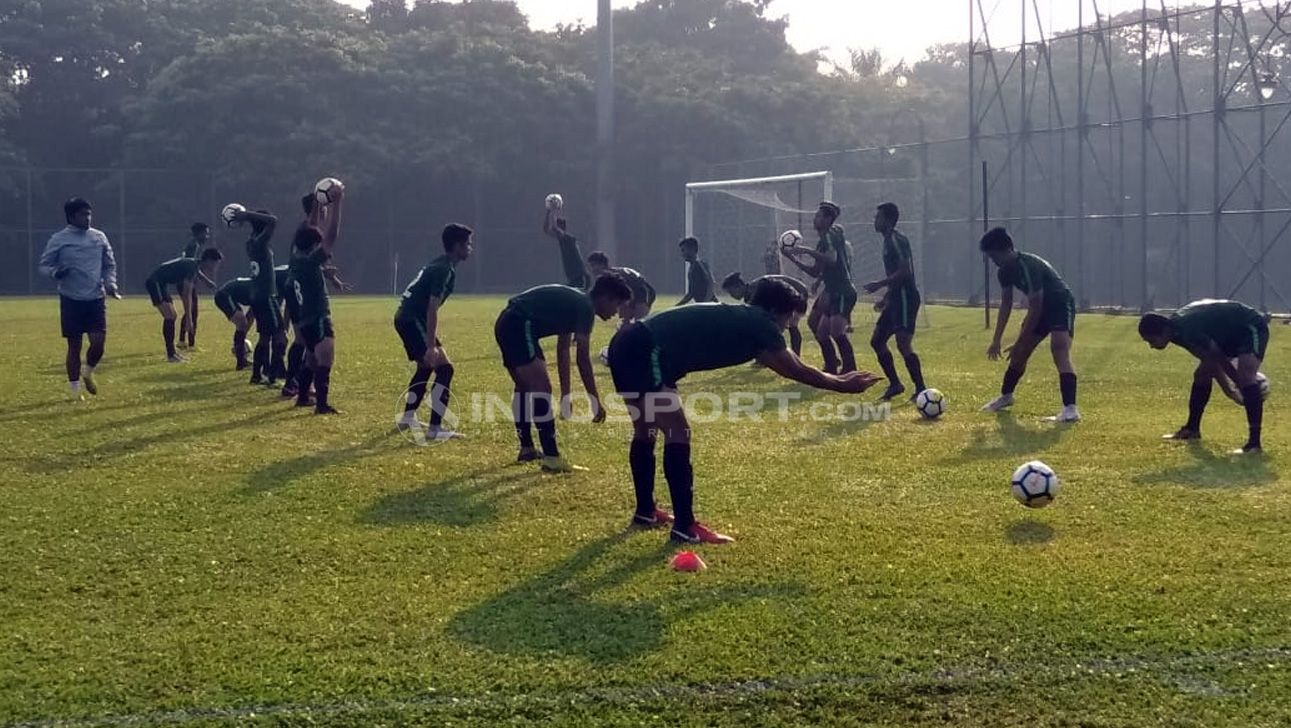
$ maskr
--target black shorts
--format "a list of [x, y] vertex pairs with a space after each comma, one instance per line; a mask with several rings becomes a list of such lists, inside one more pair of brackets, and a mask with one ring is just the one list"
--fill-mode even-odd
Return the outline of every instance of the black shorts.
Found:
[[1074, 337], [1074, 331], [1076, 308], [1074, 296], [1068, 293], [1045, 298], [1043, 310], [1037, 324], [1037, 329], [1033, 332], [1042, 339], [1054, 332], [1065, 332]]
[[214, 297], [214, 306], [224, 314], [226, 318], [231, 320], [236, 313], [241, 309], [234, 301], [231, 295], [226, 292], [217, 292]]
[[1222, 348], [1224, 354], [1231, 358], [1251, 353], [1263, 362], [1269, 341], [1269, 331], [1267, 322], [1262, 319], [1249, 323], [1241, 332], [1235, 332], [1231, 339]]
[[281, 323], [277, 301], [271, 298], [267, 299], [253, 299], [249, 307], [255, 318], [256, 330], [259, 335], [272, 336], [278, 334], [281, 329]]
[[[420, 362], [424, 357], [429, 348], [424, 324], [418, 320], [397, 315], [394, 319], [394, 327], [402, 342], [409, 361]], [[443, 345], [437, 337], [434, 344], [437, 348]]]
[[331, 317], [329, 315], [306, 322], [297, 322], [296, 327], [307, 349], [312, 352], [315, 347], [325, 339], [334, 337], [334, 329]]
[[495, 339], [502, 354], [504, 366], [510, 369], [519, 367], [538, 359], [545, 359], [538, 340], [532, 333], [533, 322], [515, 309], [508, 307], [499, 316], [495, 324]]
[[857, 302], [857, 294], [855, 290], [845, 291], [832, 291], [826, 290], [818, 296], [815, 305], [820, 315], [829, 316], [843, 316], [849, 319]]
[[921, 303], [921, 299], [917, 291], [903, 290], [888, 298], [875, 326], [875, 333], [884, 336], [902, 332], [915, 333], [918, 314]]
[[167, 285], [149, 277], [145, 282], [145, 286], [153, 306], [158, 306], [164, 303], [172, 303], [173, 301]]
[[65, 296], [60, 296], [60, 321], [63, 338], [77, 338], [87, 334], [106, 333], [106, 304], [103, 298], [87, 301], [72, 299]]
[[611, 340], [608, 353], [608, 360], [615, 389], [625, 400], [676, 387], [676, 378], [665, 375], [660, 359], [660, 352], [648, 327], [638, 321], [622, 326]]

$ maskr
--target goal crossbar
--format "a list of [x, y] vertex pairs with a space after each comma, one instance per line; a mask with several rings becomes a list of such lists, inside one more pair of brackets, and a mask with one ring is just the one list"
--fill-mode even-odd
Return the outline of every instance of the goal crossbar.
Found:
[[833, 172], [826, 171], [765, 177], [694, 182], [686, 184], [685, 211], [686, 236], [694, 236], [694, 203], [696, 193], [708, 191], [721, 191], [778, 184], [820, 180], [822, 184], [825, 199], [832, 199], [833, 185]]

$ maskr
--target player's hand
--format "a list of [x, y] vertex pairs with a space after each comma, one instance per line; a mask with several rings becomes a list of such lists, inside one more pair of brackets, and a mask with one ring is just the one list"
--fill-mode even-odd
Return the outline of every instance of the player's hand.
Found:
[[866, 293], [873, 293], [877, 291], [884, 286], [882, 282], [875, 281], [875, 282], [866, 283], [863, 287]]
[[599, 398], [595, 396], [591, 396], [590, 401], [593, 413], [592, 423], [599, 424], [605, 422], [607, 415], [606, 411]]
[[999, 342], [995, 341], [987, 348], [987, 356], [989, 360], [994, 361], [998, 360], [1001, 355], [1001, 346]]
[[1224, 391], [1225, 395], [1239, 406], [1244, 406], [1244, 399], [1240, 391], [1234, 388], [1234, 389]]
[[122, 295], [121, 295], [117, 286], [113, 285], [113, 286], [105, 286], [105, 292], [112, 297], [117, 300], [122, 300]]
[[869, 372], [857, 371], [841, 375], [836, 377], [839, 383], [839, 391], [843, 393], [855, 394], [863, 392], [884, 379], [883, 377]]
[[561, 396], [559, 406], [559, 418], [562, 420], [569, 420], [572, 416], [572, 401], [570, 395], [566, 394]]
[[344, 184], [337, 180], [337, 184], [328, 192], [332, 203], [339, 202], [344, 199], [346, 189]]

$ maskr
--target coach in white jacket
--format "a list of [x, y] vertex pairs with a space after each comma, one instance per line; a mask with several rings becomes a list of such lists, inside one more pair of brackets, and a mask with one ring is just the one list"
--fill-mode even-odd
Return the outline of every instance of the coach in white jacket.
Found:
[[[72, 397], [78, 400], [82, 398], [81, 387], [91, 394], [98, 394], [93, 372], [103, 356], [106, 336], [106, 317], [105, 294], [119, 299], [114, 255], [107, 237], [103, 232], [91, 227], [92, 207], [85, 199], [74, 198], [64, 204], [67, 226], [51, 237], [39, 261], [39, 270], [57, 281], [60, 298], [60, 313], [62, 334], [67, 340], [66, 366]], [[87, 336], [90, 341], [83, 372], [81, 362], [82, 339]]]

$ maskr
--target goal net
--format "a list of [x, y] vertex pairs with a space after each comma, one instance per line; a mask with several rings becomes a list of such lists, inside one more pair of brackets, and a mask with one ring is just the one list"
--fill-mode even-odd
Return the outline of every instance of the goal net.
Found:
[[918, 178], [884, 178], [878, 179], [836, 178], [833, 172], [822, 171], [773, 177], [693, 182], [686, 186], [686, 232], [701, 239], [701, 256], [707, 260], [717, 283], [731, 271], [740, 271], [746, 280], [770, 272], [782, 272], [811, 283], [807, 276], [777, 255], [780, 269], [773, 271], [765, 263], [767, 251], [775, 245], [781, 232], [798, 229], [804, 237], [804, 244], [814, 246], [817, 240], [812, 223], [819, 201], [831, 200], [843, 208], [839, 224], [844, 226], [851, 251], [852, 275], [860, 296], [853, 318], [854, 325], [874, 320], [873, 305], [883, 294], [869, 295], [860, 290], [863, 283], [884, 277], [879, 242], [872, 225], [876, 205], [891, 200], [899, 205], [906, 234], [911, 238], [917, 275], [921, 267], [922, 240], [913, 234], [922, 215]]

